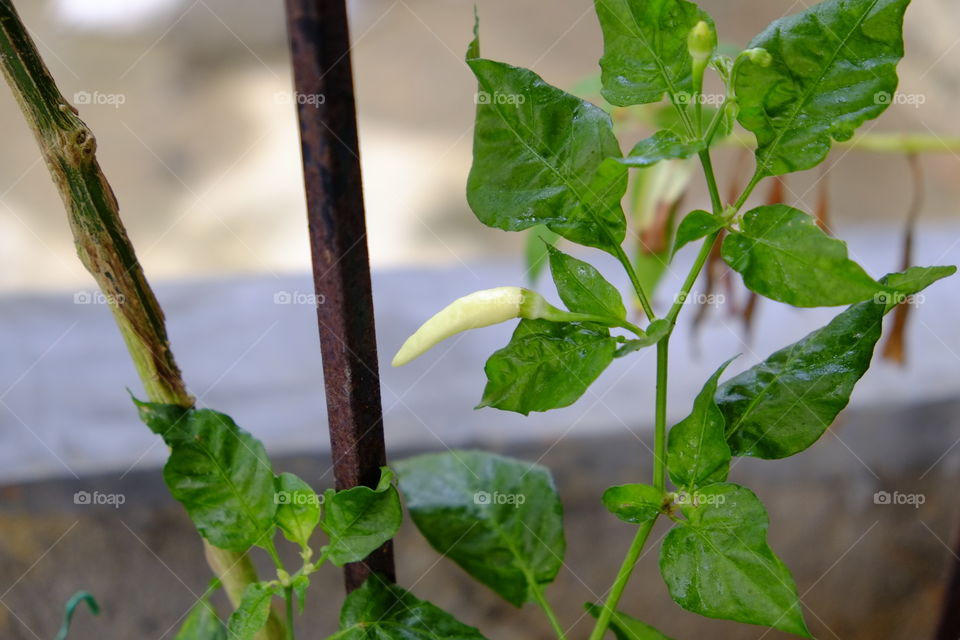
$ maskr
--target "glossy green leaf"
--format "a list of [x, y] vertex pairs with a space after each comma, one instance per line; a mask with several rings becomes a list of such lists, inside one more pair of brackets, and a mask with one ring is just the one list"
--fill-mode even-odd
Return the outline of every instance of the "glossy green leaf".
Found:
[[557, 323], [544, 320], [521, 320], [509, 344], [492, 355], [484, 366], [488, 381], [478, 408], [489, 407], [517, 412], [526, 415], [533, 411], [546, 411], [572, 405], [612, 361], [618, 343], [604, 327], [576, 323]]
[[434, 548], [516, 607], [532, 599], [532, 583], [543, 585], [552, 582], [561, 566], [565, 550], [561, 504], [548, 469], [535, 464], [477, 451], [455, 451], [416, 457], [397, 464], [401, 488], [414, 523]]
[[758, 142], [757, 161], [761, 172], [776, 175], [812, 168], [824, 160], [834, 140], [848, 140], [861, 124], [880, 115], [891, 103], [898, 86], [896, 67], [904, 53], [902, 33], [903, 15], [910, 0], [826, 0], [802, 12], [777, 20], [751, 42], [750, 48], [763, 48], [772, 55], [772, 65], [765, 67], [743, 58], [737, 66], [735, 88], [740, 107], [739, 122], [755, 134]]
[[786, 205], [761, 206], [750, 211], [743, 218], [740, 231], [730, 233], [723, 243], [722, 254], [725, 261], [742, 275], [744, 282], [749, 289], [768, 298], [800, 307], [835, 306], [850, 304], [871, 298], [885, 289], [848, 257], [846, 243], [824, 234], [811, 216]]
[[770, 356], [764, 361], [722, 384], [717, 391], [716, 402], [725, 417], [728, 442], [734, 455], [774, 459], [790, 456], [804, 450], [816, 442], [848, 402], [855, 385], [869, 367], [875, 346], [881, 335], [884, 306], [871, 300], [852, 306], [834, 318], [829, 324]]
[[324, 550], [331, 562], [338, 566], [362, 560], [394, 536], [402, 523], [402, 509], [397, 490], [393, 485], [393, 472], [384, 466], [379, 484], [375, 489], [363, 486], [339, 491], [328, 489], [324, 497], [323, 515], [320, 525], [330, 539]]
[[286, 538], [302, 547], [307, 547], [311, 536], [320, 521], [321, 513], [321, 500], [317, 493], [304, 481], [292, 473], [283, 473], [276, 477], [276, 501], [277, 505], [276, 522]]
[[601, 275], [599, 271], [590, 264], [572, 257], [552, 247], [548, 247], [551, 272], [559, 294], [569, 311], [606, 317], [618, 320], [626, 320], [626, 312], [620, 292]]
[[187, 410], [173, 406], [136, 401], [142, 420], [154, 431], [162, 436], [171, 449], [169, 458], [164, 468], [164, 478], [171, 493], [186, 509], [199, 532], [215, 546], [242, 553], [254, 545], [263, 545], [271, 538], [276, 510], [274, 475], [263, 444], [241, 428], [227, 415], [209, 409]]
[[904, 296], [910, 296], [923, 290], [941, 279], [954, 275], [958, 269], [954, 266], [938, 266], [934, 267], [911, 267], [904, 272], [889, 274], [881, 281], [894, 291], [878, 299], [886, 303], [887, 312], [904, 300]]
[[253, 640], [257, 634], [266, 624], [269, 617], [273, 597], [281, 593], [283, 588], [276, 584], [271, 584], [266, 582], [250, 583], [244, 591], [239, 606], [231, 615], [228, 621], [227, 629], [230, 640]]
[[554, 246], [560, 237], [544, 225], [538, 225], [530, 229], [526, 236], [525, 251], [526, 278], [531, 285], [537, 282], [540, 275], [549, 262], [548, 246]]
[[725, 480], [729, 471], [731, 451], [725, 437], [725, 418], [714, 400], [719, 378], [732, 360], [728, 360], [709, 378], [696, 398], [691, 414], [673, 427], [668, 434], [668, 467], [670, 478], [676, 486], [688, 489]]
[[614, 252], [625, 239], [626, 222], [620, 203], [627, 187], [627, 169], [611, 158], [619, 158], [621, 153], [609, 115], [597, 107], [548, 84], [531, 71], [487, 59], [471, 58], [466, 61], [479, 81], [473, 160], [467, 187], [468, 202], [480, 221], [489, 226], [512, 231], [543, 225], [573, 242]]
[[[670, 640], [670, 638], [649, 625], [628, 615], [618, 612], [614, 612], [610, 620], [610, 629], [617, 640]], [[602, 610], [602, 606], [596, 604], [588, 603], [584, 605], [590, 615], [597, 618]]]
[[656, 518], [663, 509], [665, 496], [663, 492], [649, 485], [641, 484], [628, 484], [607, 488], [602, 497], [602, 501], [605, 507], [619, 519], [632, 524], [642, 524]]
[[687, 142], [672, 130], [662, 130], [636, 144], [633, 148], [620, 162], [628, 167], [639, 168], [646, 168], [665, 160], [688, 158], [705, 149], [706, 145], [701, 141]]
[[745, 488], [731, 484], [713, 484], [700, 489], [680, 508], [685, 518], [666, 537], [661, 548], [660, 569], [672, 598], [683, 608], [703, 616], [766, 626], [805, 637], [811, 637], [804, 621], [795, 583], [788, 569], [773, 553], [766, 541], [768, 522], [766, 510], [754, 494]]
[[339, 631], [327, 640], [485, 640], [479, 631], [458, 621], [449, 614], [429, 602], [417, 599], [410, 593], [374, 574], [362, 586], [348, 595], [341, 610]]
[[671, 325], [669, 321], [661, 318], [650, 323], [646, 329], [643, 337], [627, 340], [620, 345], [615, 354], [615, 357], [619, 358], [648, 347], [653, 346], [665, 337], [671, 331]]
[[[852, 306], [834, 318], [829, 324], [771, 355], [764, 361], [720, 385], [716, 395], [717, 404], [725, 416], [727, 437], [734, 455], [774, 459], [793, 455], [811, 446], [825, 431], [848, 402], [856, 383], [868, 369], [876, 345], [881, 335], [883, 316], [895, 306], [887, 303], [888, 294], [881, 294], [875, 299]], [[880, 281], [899, 294], [912, 295], [940, 279], [955, 273], [956, 267], [914, 267], [902, 273], [889, 274]]]
[[706, 237], [724, 228], [723, 222], [719, 217], [702, 210], [696, 210], [689, 213], [678, 226], [672, 248], [671, 255], [675, 255], [678, 251], [688, 244]]
[[174, 639], [175, 640], [227, 640], [227, 628], [220, 619], [217, 613], [209, 601], [209, 594], [205, 594], [193, 607]]
[[622, 106], [658, 102], [667, 94], [675, 97], [682, 104], [692, 93], [692, 62], [688, 51], [687, 38], [694, 26], [702, 20], [712, 25], [712, 19], [694, 4], [685, 0], [595, 0], [595, 7], [603, 33], [604, 53], [600, 61], [602, 72], [603, 96], [612, 104]]

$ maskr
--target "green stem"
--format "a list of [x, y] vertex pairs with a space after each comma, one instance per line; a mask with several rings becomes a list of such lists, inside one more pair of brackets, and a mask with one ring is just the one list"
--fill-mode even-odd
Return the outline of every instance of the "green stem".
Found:
[[667, 315], [666, 318], [671, 324], [671, 331], [676, 322], [677, 318], [689, 294], [709, 256], [720, 234], [719, 231], [708, 237], [701, 247], [697, 257]]
[[763, 173], [758, 166], [757, 170], [746, 187], [737, 200], [733, 207], [735, 212], [739, 212], [742, 208], [756, 187], [763, 178], [767, 177], [765, 173]]
[[286, 587], [284, 590], [285, 608], [286, 620], [286, 640], [295, 640], [294, 619], [294, 607], [293, 605], [294, 595], [292, 587]]
[[624, 591], [656, 520], [653, 518], [640, 526], [619, 570], [609, 595], [604, 603], [589, 640], [601, 640], [610, 624], [611, 617], [616, 611]]
[[[144, 274], [120, 217], [116, 198], [96, 159], [96, 138], [61, 93], [10, 0], [0, 0], [0, 68], [37, 141], [43, 157], [64, 203], [80, 259], [109, 301], [111, 310], [148, 397], [151, 401], [191, 407], [195, 402], [187, 390], [169, 345], [163, 313]], [[247, 555], [215, 548], [204, 541], [204, 550], [210, 566], [221, 581], [232, 603], [237, 606], [247, 584], [257, 582], [256, 571]], [[282, 623], [275, 616], [261, 637], [267, 640], [282, 640]]]
[[723, 204], [719, 192], [710, 154], [709, 149], [706, 149], [698, 153], [704, 170], [704, 173], [710, 195], [714, 215], [721, 215], [723, 208]]
[[533, 596], [546, 615], [551, 625], [559, 640], [566, 640], [566, 633], [545, 595], [542, 585], [534, 579], [533, 575], [527, 575], [528, 582], [533, 592]]
[[729, 97], [728, 97], [714, 115], [709, 124], [707, 129], [702, 138], [708, 148], [712, 146], [713, 140], [723, 120], [726, 116], [726, 110], [728, 107], [729, 102]]
[[653, 481], [654, 487], [662, 492], [665, 488], [667, 464], [667, 440], [666, 415], [668, 362], [670, 333], [657, 343], [656, 404], [655, 431], [655, 444]]
[[618, 244], [616, 247], [616, 256], [626, 271], [631, 281], [638, 299], [649, 321], [653, 321], [656, 317], [655, 313], [644, 291], [638, 275], [633, 265], [624, 250]]

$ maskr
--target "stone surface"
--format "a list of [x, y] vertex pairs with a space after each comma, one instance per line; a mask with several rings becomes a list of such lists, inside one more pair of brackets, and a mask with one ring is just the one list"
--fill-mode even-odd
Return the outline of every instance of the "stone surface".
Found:
[[[139, 384], [106, 305], [89, 289], [68, 292], [0, 297], [0, 469], [0, 481], [153, 467], [161, 463], [165, 454], [159, 440], [139, 425], [125, 388], [138, 392]], [[389, 447], [456, 446], [465, 442], [503, 443], [566, 435], [635, 434], [647, 432], [654, 399], [654, 349], [615, 362], [586, 395], [570, 408], [527, 417], [490, 410], [473, 411], [484, 385], [483, 362], [508, 341], [513, 323], [458, 335], [403, 369], [392, 369], [388, 362], [401, 343], [420, 323], [454, 299], [477, 289], [525, 283], [522, 267], [515, 261], [496, 264], [473, 263], [446, 269], [380, 270], [373, 277], [387, 437]], [[305, 276], [242, 278], [163, 284], [157, 288], [168, 319], [173, 347], [191, 390], [201, 404], [229, 413], [277, 454], [326, 450], [324, 395], [311, 281]], [[725, 298], [695, 339], [690, 336], [690, 313], [685, 313], [673, 342], [670, 417], [676, 421], [687, 414], [692, 399], [720, 361], [741, 354], [730, 370], [731, 375], [828, 322], [840, 309], [799, 310], [770, 302], [760, 303], [753, 339], [745, 339], [738, 322], [728, 315], [734, 301]], [[956, 397], [960, 346], [960, 277], [932, 286], [910, 322], [908, 367], [900, 368], [878, 359], [853, 395], [853, 406], [893, 405]], [[880, 227], [871, 230], [851, 229], [841, 235], [850, 241], [851, 254], [875, 275], [893, 270], [898, 262], [895, 229]], [[960, 264], [960, 227], [943, 225], [927, 227], [919, 234], [915, 259], [920, 264]], [[586, 254], [625, 292], [629, 287], [617, 264], [596, 252]], [[695, 248], [682, 252], [662, 291], [675, 291]], [[537, 286], [557, 301], [547, 277]], [[657, 303], [662, 310], [670, 301], [665, 293]]]

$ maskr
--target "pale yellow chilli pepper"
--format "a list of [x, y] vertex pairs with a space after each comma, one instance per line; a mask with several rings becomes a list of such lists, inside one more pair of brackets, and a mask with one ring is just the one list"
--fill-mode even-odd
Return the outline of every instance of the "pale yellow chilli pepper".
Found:
[[456, 334], [467, 330], [495, 325], [515, 318], [536, 319], [576, 319], [580, 316], [555, 308], [537, 293], [520, 287], [500, 287], [475, 292], [456, 300], [424, 323], [402, 346], [393, 359], [392, 365], [398, 367], [406, 364], [418, 357], [440, 342]]

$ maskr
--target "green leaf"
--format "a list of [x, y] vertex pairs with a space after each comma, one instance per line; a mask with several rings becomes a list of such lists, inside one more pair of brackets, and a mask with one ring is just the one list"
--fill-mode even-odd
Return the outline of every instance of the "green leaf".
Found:
[[605, 507], [618, 518], [626, 522], [634, 524], [643, 524], [656, 518], [662, 512], [665, 497], [663, 492], [651, 486], [643, 484], [627, 484], [608, 488], [603, 494], [602, 501]]
[[861, 124], [880, 115], [890, 104], [898, 86], [896, 67], [904, 53], [902, 32], [903, 14], [910, 0], [826, 0], [801, 13], [777, 20], [752, 41], [749, 47], [766, 49], [774, 59], [768, 68], [741, 57], [736, 73], [735, 89], [740, 107], [739, 122], [756, 135], [758, 170], [765, 174], [778, 175], [811, 168], [823, 161], [829, 152], [833, 140], [847, 141]]
[[895, 291], [880, 300], [887, 304], [887, 312], [903, 300], [904, 296], [909, 296], [920, 292], [941, 279], [951, 276], [957, 272], [956, 266], [938, 266], [934, 267], [911, 267], [904, 272], [890, 274], [881, 280], [886, 285]]
[[722, 245], [722, 254], [725, 261], [743, 276], [744, 282], [749, 289], [768, 298], [800, 307], [835, 306], [850, 304], [869, 299], [885, 288], [869, 276], [859, 265], [848, 258], [846, 244], [825, 234], [808, 214], [785, 205], [772, 205], [753, 209], [744, 216], [740, 232], [729, 233]]
[[281, 593], [282, 589], [277, 583], [260, 582], [249, 584], [244, 591], [239, 605], [229, 618], [227, 630], [230, 640], [252, 640], [256, 635], [266, 624], [269, 617], [273, 597]]
[[489, 226], [511, 231], [517, 231], [541, 225], [574, 242], [615, 253], [625, 238], [626, 223], [621, 204], [627, 185], [627, 168], [615, 161], [621, 154], [609, 115], [597, 107], [548, 84], [532, 71], [481, 58], [471, 58], [466, 61], [479, 81], [473, 163], [468, 180], [467, 193], [469, 204], [480, 221]]
[[325, 493], [323, 515], [320, 525], [330, 538], [329, 544], [323, 549], [330, 561], [337, 566], [360, 561], [393, 537], [402, 523], [402, 509], [397, 491], [392, 482], [394, 473], [388, 468], [383, 466], [380, 481], [376, 489], [361, 486], [339, 491], [329, 490]]
[[[610, 620], [610, 629], [617, 640], [670, 640], [670, 638], [643, 622], [620, 612], [614, 612]], [[604, 607], [591, 603], [586, 603], [585, 608], [592, 617], [598, 618]]]
[[[829, 324], [770, 356], [763, 362], [747, 370], [720, 386], [716, 395], [717, 404], [725, 416], [727, 439], [734, 455], [774, 459], [788, 457], [806, 449], [818, 439], [847, 404], [856, 383], [867, 370], [881, 333], [883, 316], [893, 308], [885, 293], [875, 299], [852, 306], [834, 318]], [[913, 267], [905, 272], [889, 274], [880, 280], [893, 289], [895, 294], [913, 295], [938, 280], [955, 273], [956, 267]]]
[[685, 0], [595, 0], [595, 7], [603, 33], [604, 43], [604, 54], [600, 61], [604, 98], [614, 105], [625, 106], [657, 102], [666, 94], [677, 97], [680, 104], [692, 94], [692, 61], [688, 51], [687, 39], [691, 30], [701, 20], [713, 24], [711, 18], [694, 4]]
[[169, 458], [164, 468], [164, 479], [173, 496], [184, 506], [200, 533], [216, 547], [242, 553], [254, 545], [262, 545], [271, 537], [276, 509], [274, 479], [271, 464], [262, 443], [241, 428], [227, 415], [207, 409], [196, 410], [136, 401], [142, 418], [152, 430], [162, 436], [171, 449]]
[[662, 130], [636, 144], [630, 152], [620, 162], [628, 167], [639, 168], [646, 168], [665, 160], [688, 158], [705, 149], [706, 145], [701, 141], [687, 142], [672, 130]]
[[620, 358], [647, 347], [655, 345], [667, 335], [671, 329], [671, 325], [669, 321], [661, 318], [650, 323], [646, 329], [643, 337], [626, 341], [616, 350], [615, 357]]
[[492, 355], [484, 366], [488, 381], [478, 408], [489, 407], [516, 412], [526, 415], [533, 411], [546, 411], [572, 405], [612, 361], [617, 344], [607, 329], [591, 324], [569, 323], [557, 323], [544, 320], [521, 320], [509, 344]]
[[276, 522], [287, 539], [305, 548], [309, 546], [309, 540], [320, 520], [321, 514], [320, 497], [307, 483], [292, 473], [283, 473], [275, 478], [276, 488]]
[[227, 629], [210, 603], [208, 593], [195, 604], [174, 639], [175, 640], [227, 640]]
[[99, 605], [93, 595], [85, 591], [79, 591], [70, 598], [64, 608], [64, 619], [57, 635], [56, 640], [65, 640], [68, 636], [72, 621], [77, 608], [84, 603], [87, 605], [93, 615], [99, 615], [100, 609]]
[[805, 625], [795, 584], [790, 572], [771, 550], [766, 541], [768, 522], [766, 510], [754, 494], [745, 488], [731, 484], [714, 484], [701, 489], [680, 508], [686, 518], [667, 534], [661, 549], [660, 570], [672, 598], [683, 608], [703, 616], [766, 626], [805, 637], [811, 637]]
[[848, 402], [855, 385], [869, 367], [875, 346], [881, 334], [884, 305], [867, 301], [851, 307], [837, 316], [827, 325], [789, 346], [774, 353], [763, 362], [745, 371], [721, 385], [716, 394], [716, 401], [726, 420], [727, 439], [734, 455], [774, 459], [790, 456], [804, 450], [816, 442]]
[[363, 585], [348, 595], [341, 610], [340, 621], [340, 631], [327, 640], [485, 640], [479, 631], [458, 621], [449, 614], [427, 601], [419, 600], [410, 593], [374, 574]]
[[536, 283], [544, 267], [548, 264], [549, 258], [548, 246], [554, 246], [560, 237], [544, 225], [538, 225], [530, 229], [526, 237], [525, 250], [526, 276], [530, 284]]
[[456, 563], [476, 579], [518, 607], [532, 598], [534, 584], [544, 585], [552, 582], [561, 566], [565, 550], [561, 504], [548, 469], [535, 464], [477, 451], [454, 451], [448, 453], [425, 455], [405, 460], [397, 464], [401, 488], [413, 521], [424, 536], [436, 550]]
[[706, 237], [720, 230], [724, 227], [723, 221], [717, 216], [702, 210], [696, 210], [689, 213], [678, 226], [671, 252], [671, 256], [690, 243]]
[[626, 311], [619, 291], [602, 276], [598, 270], [591, 265], [566, 254], [552, 247], [548, 247], [552, 275], [560, 296], [569, 311], [622, 320], [626, 320]]
[[695, 400], [691, 414], [673, 427], [668, 435], [668, 467], [671, 480], [679, 487], [692, 488], [725, 480], [729, 471], [731, 452], [725, 437], [725, 419], [714, 399], [719, 378], [733, 359], [724, 363], [708, 380]]

